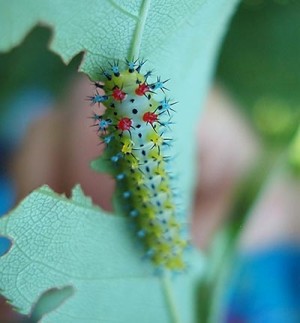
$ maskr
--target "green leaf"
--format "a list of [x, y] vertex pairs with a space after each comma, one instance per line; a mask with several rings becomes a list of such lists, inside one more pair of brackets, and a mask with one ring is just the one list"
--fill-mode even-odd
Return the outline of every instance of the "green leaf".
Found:
[[[8, 5], [6, 0], [2, 0], [0, 4], [2, 9], [0, 15], [1, 27], [0, 50], [5, 51], [19, 44], [31, 28], [40, 22], [53, 27], [55, 32], [50, 48], [62, 56], [64, 62], [69, 62], [73, 56], [82, 51], [86, 51], [86, 61], [84, 65], [106, 63], [107, 59], [138, 56], [140, 47], [144, 48], [143, 53], [148, 54], [155, 50], [177, 29], [188, 20], [189, 16], [203, 4], [206, 0], [196, 0], [187, 2], [166, 0], [158, 2], [136, 0], [131, 2], [119, 0], [77, 1], [76, 6], [72, 0], [61, 1], [57, 0], [46, 0], [42, 2], [35, 0], [29, 0], [22, 4], [18, 1], [11, 1]], [[87, 71], [86, 67], [82, 68]]]
[[[79, 192], [71, 201], [56, 195], [48, 189], [43, 188], [31, 194], [10, 216], [0, 221], [0, 231], [14, 240], [13, 248], [0, 260], [0, 289], [22, 313], [29, 313], [34, 303], [43, 303], [43, 299], [49, 289], [65, 290], [69, 286], [74, 287], [74, 295], [69, 297], [61, 306], [57, 307], [59, 302], [51, 302], [54, 310], [44, 317], [44, 322], [87, 322], [95, 320], [102, 322], [166, 322], [194, 322], [194, 298], [195, 280], [200, 272], [197, 267], [202, 265], [194, 251], [189, 254], [191, 268], [189, 272], [174, 279], [154, 276], [152, 267], [146, 262], [141, 261], [142, 253], [128, 227], [128, 221], [124, 218], [108, 215], [92, 206]], [[25, 2], [0, 0], [0, 50], [7, 50], [20, 43], [28, 31], [38, 23], [53, 26], [53, 36], [50, 48], [68, 62], [78, 53], [84, 51], [85, 55], [80, 69], [92, 78], [99, 77], [99, 67], [107, 65], [107, 60], [137, 57], [148, 59], [147, 68], [152, 69], [164, 79], [171, 79], [168, 83], [171, 98], [177, 101], [174, 131], [177, 141], [171, 151], [178, 157], [172, 166], [174, 172], [180, 172], [178, 183], [182, 192], [183, 208], [190, 212], [196, 165], [195, 160], [196, 144], [195, 131], [199, 117], [201, 104], [205, 97], [213, 71], [216, 56], [229, 19], [238, 0], [152, 1], [148, 0], [116, 1], [92, 0], [88, 1], [30, 0]]]
[[190, 212], [192, 193], [195, 177], [196, 166], [195, 162], [196, 142], [195, 130], [199, 117], [201, 106], [209, 86], [218, 49], [227, 28], [228, 21], [239, 0], [195, 0], [191, 1], [171, 0], [156, 1], [144, 0], [127, 1], [123, 0], [106, 0], [74, 1], [45, 0], [43, 1], [31, 0], [21, 3], [15, 0], [10, 1], [0, 0], [0, 38], [0, 50], [6, 50], [20, 43], [30, 28], [40, 23], [53, 27], [53, 36], [50, 48], [61, 56], [65, 62], [69, 62], [78, 53], [84, 51], [85, 56], [80, 69], [92, 78], [99, 77], [100, 66], [107, 66], [108, 60], [129, 58], [133, 56], [147, 59], [147, 68], [152, 69], [164, 79], [171, 79], [168, 83], [169, 92], [168, 96], [179, 102], [176, 106], [177, 112], [173, 120], [175, 124], [173, 128], [177, 141], [174, 145], [171, 152], [178, 157], [173, 167], [175, 173], [179, 173], [182, 192], [183, 208]]
[[12, 239], [13, 245], [9, 252], [0, 258], [0, 287], [4, 294], [21, 313], [28, 314], [41, 295], [51, 289], [72, 287], [74, 295], [67, 289], [69, 298], [59, 307], [46, 305], [45, 313], [51, 308], [56, 308], [44, 317], [43, 322], [150, 322], [172, 322], [172, 315], [175, 322], [193, 322], [195, 311], [194, 295], [197, 281], [202, 270], [203, 262], [195, 250], [190, 251], [188, 256], [190, 267], [189, 272], [173, 277], [155, 275], [151, 263], [141, 258], [143, 253], [129, 228], [128, 220], [108, 214], [90, 204], [90, 200], [83, 195], [79, 187], [75, 187], [71, 201], [54, 193], [48, 188], [42, 187], [28, 196], [18, 207], [0, 221], [0, 234]]

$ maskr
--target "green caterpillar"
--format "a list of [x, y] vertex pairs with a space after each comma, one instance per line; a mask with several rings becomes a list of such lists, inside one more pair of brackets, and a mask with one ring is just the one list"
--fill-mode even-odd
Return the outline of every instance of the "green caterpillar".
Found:
[[[102, 83], [95, 82], [96, 90], [95, 95], [88, 97], [92, 104], [102, 104], [107, 108], [103, 115], [94, 114], [93, 118], [99, 130], [100, 137], [106, 146], [105, 157], [109, 162], [111, 172], [116, 179], [118, 195], [125, 214], [133, 220], [137, 229], [137, 235], [143, 242], [146, 250], [146, 254], [156, 266], [172, 270], [181, 270], [186, 267], [183, 257], [183, 253], [188, 244], [186, 239], [181, 236], [182, 226], [177, 219], [174, 201], [175, 192], [171, 188], [172, 175], [166, 168], [173, 161], [167, 151], [173, 139], [167, 136], [170, 129], [173, 104], [165, 97], [165, 83], [158, 77], [154, 83], [147, 82], [152, 76], [150, 71], [145, 74], [140, 73], [145, 61], [127, 61], [122, 70], [117, 61], [110, 65], [110, 71], [101, 70], [106, 80]], [[98, 88], [105, 93], [99, 95]]]

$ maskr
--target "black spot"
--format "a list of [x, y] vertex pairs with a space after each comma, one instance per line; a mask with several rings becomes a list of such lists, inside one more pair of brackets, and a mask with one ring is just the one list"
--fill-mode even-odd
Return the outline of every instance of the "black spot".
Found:
[[[151, 184], [151, 188], [154, 189], [155, 189], [155, 185], [153, 184]], [[156, 192], [154, 195], [155, 196], [157, 196]]]
[[135, 99], [131, 99], [130, 102], [134, 103]]
[[138, 112], [138, 110], [137, 109], [133, 109], [132, 112], [133, 114], [137, 114]]
[[116, 112], [114, 112], [115, 117], [118, 113]]
[[152, 180], [154, 178], [151, 176], [150, 175], [149, 180]]
[[113, 102], [110, 106], [110, 107], [115, 108], [115, 104]]
[[146, 168], [146, 172], [150, 172], [150, 169], [147, 165]]
[[142, 150], [142, 155], [146, 156], [146, 151], [144, 150]]
[[151, 107], [152, 107], [152, 104], [148, 105]]
[[138, 136], [140, 139], [142, 137], [142, 133], [139, 133]]
[[141, 126], [139, 123], [136, 127], [136, 128], [140, 128]]
[[140, 147], [143, 147], [144, 145], [145, 144], [140, 144]]
[[161, 204], [158, 200], [156, 203], [157, 206], [161, 206]]

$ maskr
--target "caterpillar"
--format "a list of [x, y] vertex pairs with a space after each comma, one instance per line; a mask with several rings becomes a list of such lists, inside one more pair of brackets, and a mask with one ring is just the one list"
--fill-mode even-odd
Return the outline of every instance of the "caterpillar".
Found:
[[109, 69], [101, 69], [102, 78], [103, 82], [95, 81], [95, 93], [87, 99], [94, 105], [104, 104], [106, 109], [102, 115], [94, 112], [92, 117], [102, 142], [106, 146], [104, 156], [109, 164], [110, 171], [116, 179], [117, 187], [117, 195], [125, 215], [132, 219], [136, 228], [136, 234], [143, 242], [145, 253], [157, 267], [173, 270], [181, 270], [185, 268], [183, 253], [188, 244], [186, 239], [182, 237], [182, 225], [179, 221], [176, 206], [174, 202], [176, 191], [172, 187], [173, 177], [169, 169], [172, 162], [172, 157], [168, 152], [173, 139], [169, 135], [172, 124], [173, 105], [177, 102], [172, 102], [165, 94], [167, 90], [165, 83], [169, 80], [163, 81], [158, 76], [154, 82], [149, 81], [153, 76], [151, 70], [142, 75], [141, 70], [146, 61], [140, 60], [122, 62], [116, 61], [109, 64]]

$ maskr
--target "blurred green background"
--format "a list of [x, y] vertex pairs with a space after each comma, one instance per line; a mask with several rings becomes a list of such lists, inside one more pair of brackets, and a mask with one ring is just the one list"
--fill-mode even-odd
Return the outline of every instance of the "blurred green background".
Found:
[[300, 44], [299, 40], [300, 34], [300, 1], [270, 1], [248, 0], [241, 4], [238, 12], [234, 18], [229, 32], [226, 38], [221, 54], [217, 72], [217, 76], [237, 98], [246, 111], [255, 126], [265, 139], [269, 139], [269, 143], [284, 145], [293, 135], [300, 120], [300, 93], [299, 89], [300, 79]]

